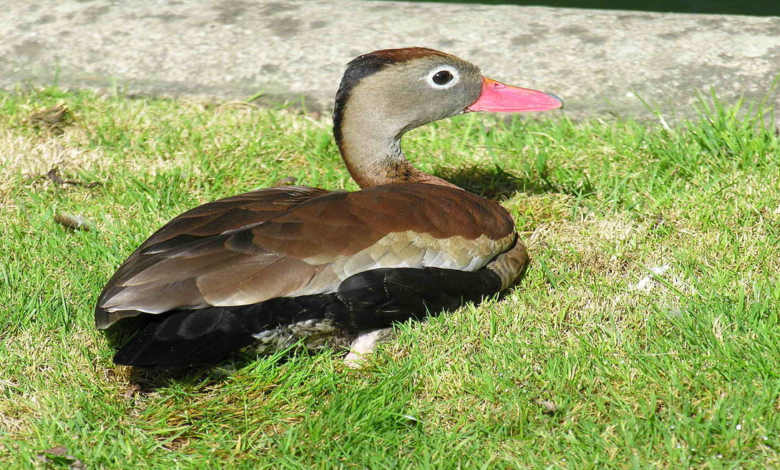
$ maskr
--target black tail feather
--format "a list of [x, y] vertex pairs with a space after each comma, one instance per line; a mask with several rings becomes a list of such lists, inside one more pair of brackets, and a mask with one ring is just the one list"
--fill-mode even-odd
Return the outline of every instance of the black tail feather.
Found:
[[428, 315], [455, 309], [467, 302], [479, 302], [484, 298], [499, 292], [501, 288], [501, 280], [493, 271], [486, 269], [472, 272], [435, 268], [414, 269], [410, 268], [390, 268], [369, 271], [352, 276], [344, 281], [338, 288], [338, 297], [347, 308], [342, 311], [332, 312], [338, 316], [340, 322], [356, 330], [387, 327], [394, 322], [402, 322], [411, 318], [421, 319]]
[[118, 351], [114, 358], [115, 364], [165, 368], [169, 367], [210, 365], [227, 357], [232, 353], [249, 345], [254, 341], [252, 334], [243, 323], [241, 318], [246, 308], [239, 311], [216, 307], [197, 310], [176, 311], [161, 317], [148, 316], [148, 320], [141, 331], [128, 343]]

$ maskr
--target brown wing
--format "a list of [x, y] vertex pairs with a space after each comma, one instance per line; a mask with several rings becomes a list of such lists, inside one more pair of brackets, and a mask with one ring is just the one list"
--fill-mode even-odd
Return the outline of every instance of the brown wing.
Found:
[[96, 324], [104, 329], [123, 317], [136, 315], [140, 312], [159, 313], [175, 309], [251, 304], [278, 297], [332, 292], [346, 277], [367, 270], [385, 267], [439, 267], [474, 271], [509, 247], [514, 240], [514, 225], [510, 216], [499, 205], [458, 189], [424, 184], [399, 184], [381, 186], [350, 193], [299, 187], [268, 188], [209, 203], [182, 214], [155, 233], [131, 255], [110, 280], [100, 297], [96, 311]]

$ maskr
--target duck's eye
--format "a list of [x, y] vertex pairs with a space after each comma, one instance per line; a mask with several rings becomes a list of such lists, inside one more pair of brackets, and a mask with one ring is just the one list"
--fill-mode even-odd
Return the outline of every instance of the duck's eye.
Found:
[[453, 77], [452, 73], [447, 70], [443, 70], [438, 72], [433, 75], [432, 80], [436, 84], [442, 86], [447, 84], [452, 81], [454, 77]]
[[459, 81], [459, 71], [450, 66], [440, 66], [430, 71], [426, 77], [429, 87], [440, 90], [447, 89], [456, 85]]

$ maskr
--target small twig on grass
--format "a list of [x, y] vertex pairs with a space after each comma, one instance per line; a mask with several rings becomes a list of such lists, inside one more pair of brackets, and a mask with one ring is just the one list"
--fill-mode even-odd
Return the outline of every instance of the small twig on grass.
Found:
[[81, 181], [71, 180], [65, 180], [61, 178], [58, 174], [58, 168], [53, 168], [44, 175], [39, 176], [39, 177], [35, 179], [43, 178], [47, 178], [56, 183], [57, 184], [67, 184], [71, 185], [82, 186], [86, 188], [91, 188], [97, 186], [101, 186], [104, 184], [100, 182], [94, 182], [86, 183]]
[[241, 101], [232, 101], [221, 104], [216, 109], [217, 113], [221, 112], [226, 109], [258, 109], [258, 106], [249, 102]]

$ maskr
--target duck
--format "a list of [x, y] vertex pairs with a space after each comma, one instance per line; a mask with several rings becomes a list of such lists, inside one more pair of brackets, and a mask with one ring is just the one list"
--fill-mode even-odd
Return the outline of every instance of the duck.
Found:
[[347, 65], [335, 97], [332, 131], [345, 166], [361, 190], [347, 192], [300, 186], [271, 186], [208, 203], [184, 212], [156, 231], [125, 260], [101, 291], [95, 310], [95, 326], [102, 331], [121, 323], [130, 326], [132, 337], [113, 355], [114, 364], [154, 369], [211, 366], [244, 349], [267, 353], [298, 346], [313, 351], [329, 348], [351, 348], [350, 355], [369, 353], [394, 324], [453, 310], [468, 302], [479, 302], [515, 285], [531, 261], [509, 213], [498, 203], [478, 196], [413, 166], [402, 151], [401, 138], [406, 132], [426, 124], [463, 113], [483, 111], [509, 113], [562, 109], [563, 101], [555, 95], [508, 85], [483, 76], [478, 67], [451, 54], [421, 47], [380, 50], [358, 56]]

